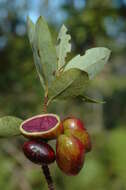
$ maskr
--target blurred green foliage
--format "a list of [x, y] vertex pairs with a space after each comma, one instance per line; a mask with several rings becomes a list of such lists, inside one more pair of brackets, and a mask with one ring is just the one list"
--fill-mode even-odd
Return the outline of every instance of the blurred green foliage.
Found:
[[[59, 11], [65, 15], [62, 19], [68, 28], [72, 38], [72, 48], [73, 52], [69, 55], [69, 58], [78, 53], [83, 54], [85, 50], [91, 47], [102, 46], [109, 47], [112, 51], [112, 55], [109, 63], [104, 70], [91, 84], [86, 93], [92, 97], [105, 100], [106, 104], [101, 105], [83, 104], [80, 100], [65, 102], [66, 101], [53, 102], [48, 111], [60, 114], [61, 118], [70, 115], [75, 115], [83, 119], [92, 137], [93, 150], [86, 158], [84, 167], [78, 176], [74, 177], [70, 177], [63, 175], [56, 165], [51, 166], [52, 173], [57, 189], [74, 190], [74, 189], [121, 190], [126, 190], [126, 169], [125, 165], [126, 157], [125, 149], [126, 143], [126, 79], [126, 66], [125, 62], [126, 58], [126, 4], [124, 0], [105, 0], [101, 4], [100, 0], [65, 0], [60, 3]], [[14, 115], [24, 119], [42, 112], [42, 89], [34, 67], [32, 53], [26, 32], [26, 20], [25, 15], [34, 10], [34, 7], [30, 9], [30, 4], [35, 3], [38, 8], [37, 13], [45, 16], [50, 24], [50, 28], [55, 42], [58, 29], [62, 23], [57, 19], [57, 14], [53, 14], [53, 18], [49, 15], [53, 13], [53, 5], [51, 0], [36, 1], [32, 0], [28, 1], [20, 1], [16, 0], [12, 1], [7, 0], [5, 1], [0, 1], [0, 116], [9, 115]], [[11, 139], [6, 139], [0, 140], [1, 145], [0, 152], [0, 189], [9, 190], [34, 190], [48, 189], [47, 188], [44, 178], [41, 174], [40, 168], [33, 165], [24, 157], [21, 151], [21, 146], [24, 140], [21, 138]], [[53, 0], [55, 5], [57, 0]]]

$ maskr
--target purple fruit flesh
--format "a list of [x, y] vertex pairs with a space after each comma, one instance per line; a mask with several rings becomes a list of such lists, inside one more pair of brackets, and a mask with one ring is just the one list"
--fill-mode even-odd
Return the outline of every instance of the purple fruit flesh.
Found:
[[28, 121], [29, 122], [25, 123], [24, 124], [22, 127], [25, 131], [30, 132], [36, 132], [45, 131], [49, 130], [55, 126], [58, 122], [57, 118], [52, 116], [46, 116], [42, 117], [38, 117]]
[[22, 123], [21, 122], [20, 129], [21, 133], [26, 137], [30, 139], [38, 139], [38, 138], [50, 140], [48, 139], [56, 139], [63, 131], [62, 122], [61, 124], [60, 119], [58, 115], [50, 113], [45, 114], [37, 115], [26, 120]]

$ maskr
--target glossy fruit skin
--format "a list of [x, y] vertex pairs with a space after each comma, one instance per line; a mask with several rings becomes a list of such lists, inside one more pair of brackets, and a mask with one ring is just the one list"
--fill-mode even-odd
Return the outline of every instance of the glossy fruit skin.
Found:
[[67, 135], [69, 136], [63, 134], [58, 137], [56, 145], [56, 160], [59, 167], [62, 171], [68, 175], [73, 175], [73, 176], [78, 174], [83, 166], [84, 162], [85, 154], [85, 148], [81, 141], [75, 137], [71, 135]]
[[66, 130], [65, 129], [64, 134], [69, 135], [71, 134], [72, 135], [77, 138], [82, 142], [85, 147], [85, 149], [86, 153], [91, 151], [92, 146], [91, 143], [90, 137], [87, 131], [77, 130], [71, 129], [67, 129], [69, 130]]
[[36, 164], [42, 165], [43, 164], [50, 164], [54, 162], [55, 160], [55, 155], [54, 151], [50, 145], [45, 142], [38, 140], [30, 140], [32, 141], [28, 141], [24, 143], [23, 147], [23, 151], [25, 155], [28, 159]]
[[91, 151], [92, 145], [91, 147], [91, 142], [90, 137], [85, 127], [83, 122], [79, 119], [74, 117], [70, 117], [66, 118], [64, 121], [63, 119], [62, 125], [63, 123], [64, 134], [69, 135], [71, 134], [72, 135], [80, 140], [85, 146], [86, 152], [87, 152]]
[[79, 130], [86, 130], [86, 129], [83, 122], [78, 118], [74, 117], [68, 117], [66, 118], [62, 121], [64, 130], [70, 129]]

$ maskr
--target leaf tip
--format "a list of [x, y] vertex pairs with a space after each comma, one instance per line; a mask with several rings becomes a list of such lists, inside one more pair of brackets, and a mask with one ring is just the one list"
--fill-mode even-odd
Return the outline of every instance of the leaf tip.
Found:
[[28, 15], [27, 18], [27, 25], [34, 24], [30, 17]]
[[101, 100], [97, 100], [89, 97], [87, 96], [82, 95], [78, 97], [80, 98], [80, 99], [88, 103], [102, 104], [105, 104], [106, 102]]
[[42, 15], [38, 17], [36, 24], [41, 24], [42, 22], [46, 23], [46, 20], [45, 19]]
[[61, 28], [62, 29], [66, 31], [68, 30], [66, 26], [65, 25], [64, 23]]

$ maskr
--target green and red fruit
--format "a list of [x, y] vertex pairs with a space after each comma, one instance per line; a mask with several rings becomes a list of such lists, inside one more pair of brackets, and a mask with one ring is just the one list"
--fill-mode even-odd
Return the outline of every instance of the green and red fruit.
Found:
[[92, 151], [91, 150], [91, 142], [89, 134], [84, 126], [84, 123], [79, 119], [74, 117], [70, 117], [68, 118], [67, 118], [62, 122], [64, 131], [64, 134], [69, 135], [71, 134], [72, 135], [80, 140], [85, 146], [86, 152]]
[[67, 136], [63, 134], [58, 137], [56, 145], [56, 160], [59, 167], [62, 171], [68, 175], [77, 175], [80, 171], [83, 166], [84, 162], [85, 154], [85, 148], [81, 141], [75, 137], [71, 135], [69, 136]]
[[71, 134], [72, 135], [77, 138], [82, 142], [85, 147], [85, 151], [88, 152], [90, 152], [92, 147], [91, 144], [90, 136], [89, 135], [87, 131], [77, 130], [72, 129], [68, 129], [64, 131], [64, 134], [69, 135]]
[[54, 151], [50, 145], [42, 141], [32, 140], [31, 141], [25, 142], [23, 146], [23, 151], [25, 155], [28, 159], [36, 164], [42, 165], [43, 164], [50, 164], [54, 162], [55, 160], [55, 155]]
[[49, 113], [48, 114], [44, 114], [35, 116], [28, 119], [23, 122], [20, 126], [20, 130], [22, 134], [26, 137], [32, 139], [30, 138], [34, 138], [51, 139], [56, 139], [63, 131], [62, 122], [61, 124], [60, 119], [58, 115]]
[[86, 129], [84, 125], [83, 121], [82, 121], [79, 119], [75, 117], [68, 117], [66, 118], [62, 121], [64, 130], [70, 129], [79, 130], [86, 130]]

